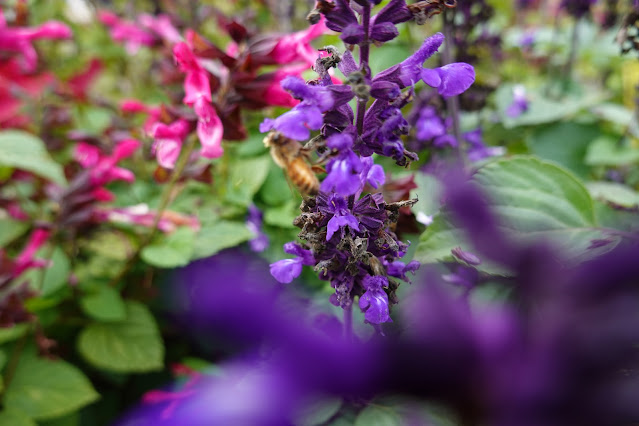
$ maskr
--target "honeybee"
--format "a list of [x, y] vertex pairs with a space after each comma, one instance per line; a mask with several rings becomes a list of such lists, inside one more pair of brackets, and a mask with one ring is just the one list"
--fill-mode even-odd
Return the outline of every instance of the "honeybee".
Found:
[[279, 132], [275, 131], [271, 131], [264, 139], [264, 145], [270, 149], [270, 153], [275, 163], [284, 170], [288, 178], [303, 195], [316, 195], [319, 191], [319, 181], [308, 161], [308, 150], [302, 147], [299, 142], [286, 137]]

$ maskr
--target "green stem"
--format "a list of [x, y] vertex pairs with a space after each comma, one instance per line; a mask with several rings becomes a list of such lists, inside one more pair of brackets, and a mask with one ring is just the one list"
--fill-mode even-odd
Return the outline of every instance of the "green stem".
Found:
[[187, 141], [169, 181], [163, 192], [154, 220], [151, 227], [151, 230], [141, 242], [137, 249], [127, 260], [124, 266], [116, 276], [110, 281], [109, 286], [114, 287], [130, 270], [138, 259], [142, 251], [153, 239], [157, 233], [158, 229], [158, 225], [164, 212], [168, 206], [171, 200], [171, 195], [188, 162], [190, 156], [194, 149], [196, 137], [190, 137]]
[[6, 391], [9, 387], [13, 379], [21, 356], [28, 339], [30, 335], [31, 327], [30, 329], [25, 331], [25, 332], [16, 342], [11, 353], [11, 355], [7, 365], [3, 379], [3, 389], [1, 394], [0, 392], [0, 401], [4, 396]]
[[[460, 119], [460, 111], [459, 100], [457, 96], [454, 96], [446, 98], [447, 109], [452, 121], [452, 125], [453, 135], [457, 142], [457, 147], [456, 151], [459, 162], [467, 169], [467, 159], [464, 150], [464, 144], [461, 132]], [[444, 46], [442, 53], [442, 59], [444, 66], [453, 62], [453, 56], [451, 48], [453, 42], [454, 18], [455, 10], [445, 10], [443, 18], [444, 22], [443, 30], [445, 39]]]

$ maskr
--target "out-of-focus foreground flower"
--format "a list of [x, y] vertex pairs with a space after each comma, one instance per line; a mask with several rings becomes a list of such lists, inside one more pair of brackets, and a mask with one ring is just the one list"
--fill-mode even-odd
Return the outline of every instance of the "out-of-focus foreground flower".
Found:
[[[459, 424], [486, 424], [502, 426], [628, 424], [639, 419], [639, 409], [634, 401], [639, 382], [635, 372], [639, 358], [636, 345], [639, 340], [639, 265], [636, 261], [637, 247], [622, 247], [578, 267], [564, 268], [556, 262], [557, 254], [542, 242], [520, 247], [507, 239], [476, 189], [457, 179], [448, 186], [447, 203], [483, 258], [498, 262], [514, 271], [514, 279], [506, 282], [512, 296], [505, 300], [470, 304], [468, 299], [455, 294], [433, 269], [413, 284], [413, 292], [395, 322], [401, 328], [401, 335], [364, 342], [341, 335], [338, 320], [287, 294], [289, 287], [278, 287], [263, 271], [264, 265], [235, 251], [193, 264], [179, 272], [179, 285], [188, 287], [182, 298], [189, 313], [185, 320], [190, 330], [210, 333], [211, 339], [223, 336], [240, 349], [236, 357], [225, 364], [220, 372], [188, 388], [192, 393], [173, 404], [171, 421], [175, 424], [249, 424], [272, 425], [295, 424], [295, 416], [309, 401], [328, 394], [344, 399], [344, 403], [369, 401], [376, 395], [391, 392], [426, 401], [444, 404], [453, 412]], [[152, 403], [119, 423], [126, 426], [159, 418], [165, 405]], [[360, 303], [375, 305], [380, 283], [368, 282]]]

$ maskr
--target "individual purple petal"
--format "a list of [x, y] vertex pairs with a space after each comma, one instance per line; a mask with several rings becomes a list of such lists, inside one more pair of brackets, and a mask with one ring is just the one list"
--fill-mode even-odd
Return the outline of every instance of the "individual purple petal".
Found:
[[399, 35], [399, 32], [393, 23], [389, 22], [381, 22], [381, 23], [373, 25], [371, 29], [371, 39], [380, 42], [384, 42], [389, 41], [393, 39]]
[[382, 81], [375, 81], [371, 84], [370, 95], [377, 99], [389, 100], [393, 100], [397, 98], [401, 93], [399, 85], [390, 81], [380, 80]]
[[425, 40], [420, 48], [412, 55], [400, 64], [401, 72], [400, 78], [403, 84], [403, 88], [414, 84], [421, 79], [422, 64], [435, 53], [444, 41], [444, 36], [440, 33], [436, 33]]
[[345, 27], [340, 36], [341, 40], [348, 44], [358, 44], [362, 42], [365, 37], [364, 29], [360, 24], [354, 23]]
[[372, 157], [366, 157], [361, 160], [363, 165], [362, 176], [363, 182], [368, 184], [374, 188], [377, 189], [385, 183], [385, 176], [384, 169], [380, 166], [374, 164]]
[[302, 264], [309, 266], [314, 264], [315, 260], [313, 256], [311, 251], [303, 248], [302, 246], [297, 243], [293, 242], [289, 242], [283, 245], [284, 252], [289, 254], [293, 254], [301, 259]]
[[336, 32], [341, 32], [349, 25], [358, 24], [357, 18], [346, 0], [336, 0], [334, 3], [334, 7], [324, 13], [326, 20], [326, 26], [330, 29]]
[[433, 69], [422, 69], [421, 76], [424, 82], [432, 87], [437, 88], [440, 95], [447, 97], [459, 95], [469, 88], [475, 80], [475, 73], [474, 69], [471, 65], [464, 63], [454, 63]]
[[301, 274], [302, 268], [302, 262], [300, 258], [293, 259], [283, 259], [271, 264], [270, 265], [270, 273], [278, 282], [283, 283], [290, 283]]
[[388, 286], [388, 281], [385, 277], [379, 276], [366, 276], [363, 280], [363, 286], [367, 291], [360, 297], [359, 304], [360, 309], [364, 312], [365, 322], [373, 324], [379, 324], [392, 321], [389, 314], [389, 305], [388, 296], [382, 287]]
[[342, 56], [341, 61], [338, 65], [338, 69], [346, 76], [358, 69], [358, 67], [350, 51], [346, 50]]
[[360, 230], [358, 221], [352, 214], [347, 214], [343, 216], [333, 216], [329, 221], [327, 225], [327, 236], [326, 240], [329, 241], [336, 231], [342, 227], [347, 226], [356, 231]]
[[415, 273], [420, 266], [420, 262], [414, 260], [405, 265], [401, 260], [396, 260], [385, 265], [386, 267], [387, 274], [394, 277], [399, 278], [405, 281], [410, 282], [410, 281], [406, 275], [409, 272]]
[[466, 252], [461, 249], [461, 247], [457, 247], [450, 251], [452, 252], [453, 256], [462, 261], [470, 265], [477, 265], [481, 264], [481, 259], [474, 254], [470, 252]]
[[340, 151], [351, 149], [353, 145], [353, 139], [351, 135], [347, 133], [340, 133], [333, 135], [326, 140], [326, 145], [330, 148], [336, 149]]
[[407, 7], [405, 1], [406, 0], [392, 0], [371, 19], [372, 26], [383, 23], [389, 23], [396, 24], [408, 21], [412, 19], [413, 15]]

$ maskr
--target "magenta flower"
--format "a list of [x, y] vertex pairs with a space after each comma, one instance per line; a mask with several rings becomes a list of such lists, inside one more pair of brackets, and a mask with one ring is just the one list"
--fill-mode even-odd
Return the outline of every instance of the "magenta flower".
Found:
[[158, 40], [155, 35], [138, 25], [120, 18], [112, 12], [105, 11], [101, 11], [98, 16], [100, 21], [108, 27], [113, 40], [124, 43], [126, 51], [131, 55], [135, 55], [141, 46], [153, 46]]
[[309, 27], [308, 29], [293, 33], [284, 35], [277, 43], [274, 47], [269, 56], [271, 56], [277, 64], [288, 64], [301, 61], [309, 65], [313, 65], [318, 57], [317, 50], [310, 45], [310, 41], [324, 34], [327, 29], [323, 17], [318, 23]]
[[113, 154], [108, 156], [102, 155], [97, 147], [81, 142], [76, 147], [74, 154], [75, 159], [85, 168], [89, 170], [91, 183], [94, 187], [93, 194], [95, 198], [100, 201], [110, 201], [115, 197], [102, 186], [115, 180], [123, 180], [127, 182], [133, 182], [135, 178], [134, 174], [129, 170], [117, 167], [117, 163], [123, 159], [132, 155], [135, 150], [141, 145], [138, 141], [131, 139], [120, 142], [115, 148]]
[[2, 10], [0, 10], [0, 51], [7, 51], [21, 54], [21, 64], [23, 69], [28, 72], [34, 71], [37, 63], [37, 54], [35, 49], [32, 44], [33, 41], [43, 39], [67, 39], [72, 37], [72, 32], [69, 27], [62, 23], [57, 21], [48, 21], [37, 27], [8, 27], [5, 20]]
[[167, 15], [163, 14], [155, 16], [148, 14], [143, 14], [139, 16], [139, 21], [142, 26], [148, 30], [155, 32], [158, 36], [170, 44], [180, 43], [183, 39], [178, 30], [172, 24], [170, 19]]
[[43, 268], [49, 266], [50, 261], [39, 259], [35, 259], [35, 255], [39, 248], [47, 241], [50, 236], [50, 231], [43, 229], [34, 230], [22, 252], [15, 258], [12, 276], [14, 279], [28, 269], [37, 268]]
[[207, 158], [218, 158], [224, 153], [221, 144], [224, 129], [221, 121], [212, 103], [210, 84], [208, 73], [199, 63], [197, 58], [189, 46], [184, 41], [175, 45], [173, 49], [174, 57], [181, 70], [186, 73], [184, 84], [185, 95], [183, 101], [187, 105], [193, 108], [198, 118], [197, 132], [202, 148], [200, 154]]
[[154, 143], [152, 149], [156, 156], [159, 165], [165, 168], [172, 169], [179, 156], [184, 139], [188, 136], [190, 128], [189, 123], [183, 119], [179, 119], [171, 124], [167, 125], [163, 123], [156, 123], [154, 127], [152, 136], [154, 139]]
[[[93, 214], [94, 219], [99, 222], [106, 222], [123, 223], [142, 226], [151, 228], [154, 224], [158, 212], [149, 209], [148, 205], [143, 204], [119, 208], [96, 209]], [[162, 214], [156, 228], [165, 233], [171, 233], [181, 226], [187, 226], [195, 231], [199, 231], [200, 227], [200, 222], [196, 216], [186, 215], [171, 211], [165, 210]]]

